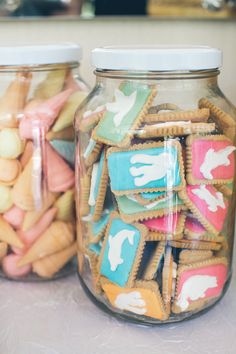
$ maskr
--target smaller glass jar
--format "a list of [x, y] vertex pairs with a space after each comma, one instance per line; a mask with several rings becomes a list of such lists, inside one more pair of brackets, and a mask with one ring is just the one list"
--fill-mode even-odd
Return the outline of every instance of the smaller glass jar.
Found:
[[88, 294], [99, 306], [118, 317], [147, 324], [156, 324], [180, 321], [197, 315], [213, 306], [224, 294], [230, 281], [235, 217], [235, 187], [233, 183], [235, 171], [235, 109], [219, 89], [217, 80], [221, 63], [221, 51], [207, 47], [109, 47], [93, 50], [93, 59], [97, 81], [88, 99], [79, 108], [75, 123], [77, 139], [76, 160], [77, 230], [79, 249], [79, 277]]
[[79, 46], [74, 44], [57, 45], [6, 47], [0, 47], [0, 247], [1, 275], [10, 279], [35, 280], [55, 278], [71, 273], [74, 269], [74, 263], [73, 258], [76, 252], [74, 202], [74, 135], [73, 122], [75, 110], [87, 94], [88, 87], [80, 77], [78, 71], [79, 62], [81, 58], [81, 50]]

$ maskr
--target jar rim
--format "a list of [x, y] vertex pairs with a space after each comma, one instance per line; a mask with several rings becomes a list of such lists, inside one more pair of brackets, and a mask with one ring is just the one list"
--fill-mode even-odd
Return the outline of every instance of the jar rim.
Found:
[[111, 46], [96, 48], [92, 51], [92, 64], [96, 69], [113, 70], [136, 71], [187, 71], [210, 70], [220, 68], [222, 65], [222, 51], [219, 49], [206, 46], [172, 46]]
[[77, 44], [73, 43], [65, 43], [61, 44], [55, 44], [33, 45], [6, 46], [0, 46], [0, 66], [22, 66], [27, 65], [31, 66], [34, 65], [61, 64], [75, 62], [80, 62], [82, 55], [82, 51], [81, 47]]

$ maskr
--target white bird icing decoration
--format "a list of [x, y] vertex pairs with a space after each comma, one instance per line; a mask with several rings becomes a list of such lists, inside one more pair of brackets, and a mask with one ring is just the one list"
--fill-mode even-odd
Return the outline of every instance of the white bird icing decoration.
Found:
[[133, 107], [135, 103], [137, 94], [137, 91], [134, 91], [131, 95], [127, 96], [121, 91], [118, 89], [115, 90], [115, 101], [110, 103], [107, 103], [106, 106], [107, 111], [114, 113], [116, 114], [113, 118], [114, 123], [115, 127], [119, 127], [122, 122], [124, 118]]

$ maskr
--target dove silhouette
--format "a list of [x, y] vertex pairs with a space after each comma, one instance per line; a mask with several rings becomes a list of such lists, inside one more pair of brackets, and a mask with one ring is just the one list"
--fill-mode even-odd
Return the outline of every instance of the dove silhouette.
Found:
[[106, 105], [106, 109], [110, 112], [115, 113], [115, 115], [113, 118], [113, 120], [115, 127], [119, 127], [122, 122], [124, 118], [133, 107], [135, 103], [137, 94], [137, 91], [134, 91], [131, 95], [127, 96], [121, 91], [117, 88], [115, 91], [115, 101], [111, 103], [107, 103]]

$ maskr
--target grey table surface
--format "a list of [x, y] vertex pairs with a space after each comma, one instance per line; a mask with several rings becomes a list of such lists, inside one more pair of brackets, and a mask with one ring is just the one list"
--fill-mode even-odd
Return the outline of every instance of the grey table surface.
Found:
[[213, 354], [236, 354], [236, 278], [233, 276], [230, 288], [221, 302], [207, 313], [196, 319], [181, 323], [152, 328], [148, 328], [121, 322], [104, 313], [99, 309], [87, 298], [80, 285], [77, 276], [75, 275], [64, 279], [45, 283], [23, 283], [0, 280], [0, 354], [109, 354], [118, 354], [122, 353], [133, 354], [173, 354], [177, 353], [198, 354], [208, 353]]

